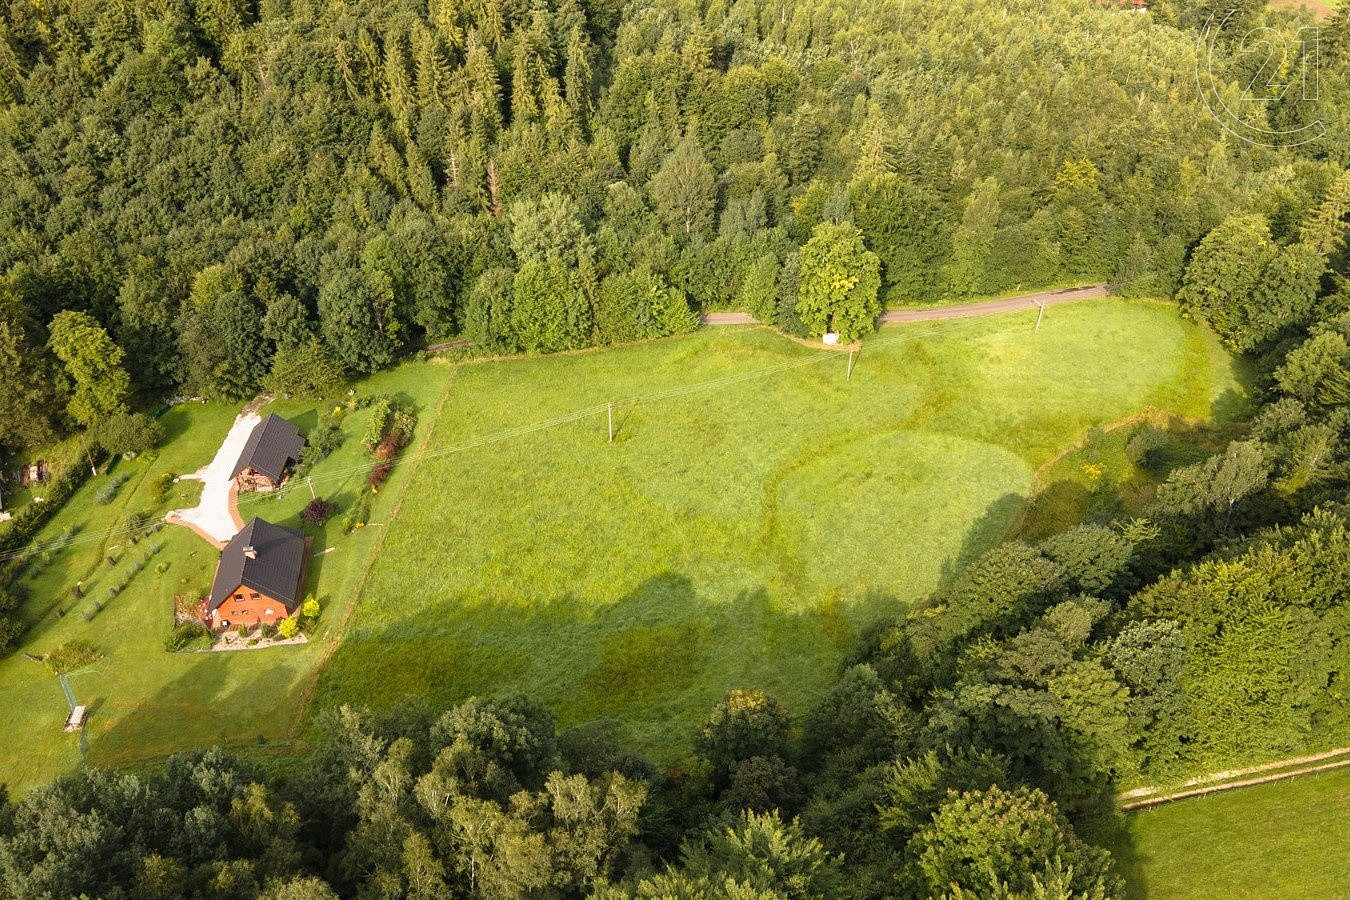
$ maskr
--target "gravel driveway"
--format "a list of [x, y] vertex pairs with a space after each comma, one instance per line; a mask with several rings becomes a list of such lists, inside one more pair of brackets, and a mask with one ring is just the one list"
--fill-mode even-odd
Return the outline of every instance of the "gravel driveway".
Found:
[[[1106, 283], [1026, 294], [1018, 296], [950, 306], [885, 311], [878, 319], [879, 324], [953, 319], [1007, 312], [1072, 301], [1105, 297], [1108, 293]], [[729, 325], [756, 324], [760, 321], [744, 312], [713, 312], [700, 315], [700, 325]]]
[[210, 464], [197, 472], [181, 477], [202, 481], [204, 485], [199, 503], [195, 508], [172, 511], [167, 520], [190, 527], [209, 540], [221, 544], [227, 543], [242, 527], [235, 505], [234, 484], [231, 471], [237, 461], [252, 430], [261, 420], [259, 409], [263, 404], [256, 400], [246, 407], [235, 420], [219, 450]]

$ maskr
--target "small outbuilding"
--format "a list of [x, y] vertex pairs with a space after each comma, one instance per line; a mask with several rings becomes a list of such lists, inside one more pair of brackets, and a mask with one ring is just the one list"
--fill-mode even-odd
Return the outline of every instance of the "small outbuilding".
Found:
[[227, 627], [234, 625], [272, 624], [294, 614], [300, 606], [307, 565], [309, 542], [302, 532], [276, 525], [255, 517], [229, 543], [222, 552], [216, 571], [207, 605], [206, 618], [210, 627]]
[[304, 441], [296, 425], [275, 414], [269, 414], [251, 432], [231, 475], [241, 490], [272, 491], [280, 486], [290, 465], [299, 460]]

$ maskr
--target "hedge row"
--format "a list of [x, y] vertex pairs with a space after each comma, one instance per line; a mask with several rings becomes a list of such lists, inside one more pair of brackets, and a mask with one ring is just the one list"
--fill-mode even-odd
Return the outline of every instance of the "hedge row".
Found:
[[90, 471], [84, 465], [77, 463], [71, 465], [50, 483], [41, 503], [30, 502], [15, 515], [8, 530], [0, 536], [0, 558], [21, 550], [33, 540], [41, 529], [63, 506], [74, 494], [90, 475]]

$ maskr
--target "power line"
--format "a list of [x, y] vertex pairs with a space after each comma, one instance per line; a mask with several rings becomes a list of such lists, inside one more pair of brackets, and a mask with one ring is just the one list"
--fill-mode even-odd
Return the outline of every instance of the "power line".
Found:
[[[405, 462], [450, 455], [560, 427], [607, 413], [611, 405], [633, 406], [661, 402], [783, 373], [840, 357], [839, 351], [827, 350], [804, 357], [757, 369], [614, 401], [608, 401], [542, 420], [467, 439], [442, 447], [426, 449], [401, 456], [398, 461]], [[66, 539], [58, 538], [0, 554], [0, 563], [94, 541], [99, 541], [140, 530], [132, 525], [118, 524], [104, 530]], [[891, 337], [879, 337], [866, 342], [867, 348], [874, 349], [978, 324], [984, 319], [1001, 313], [991, 312], [955, 320], [943, 320], [942, 325], [919, 331], [907, 329]], [[331, 482], [370, 472], [373, 463], [363, 462], [307, 478], [309, 484]], [[247, 505], [276, 498], [278, 494], [247, 494], [237, 498], [238, 505]]]

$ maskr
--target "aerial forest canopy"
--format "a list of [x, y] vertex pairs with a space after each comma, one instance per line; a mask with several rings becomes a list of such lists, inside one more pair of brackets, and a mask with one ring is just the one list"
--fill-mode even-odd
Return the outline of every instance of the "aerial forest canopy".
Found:
[[[1143, 17], [1082, 2], [658, 2], [481, 0], [416, 2], [9, 0], [0, 10], [0, 274], [1, 445], [35, 445], [72, 422], [88, 425], [79, 376], [47, 349], [57, 313], [78, 311], [114, 345], [137, 396], [250, 397], [269, 374], [311, 367], [371, 373], [427, 341], [462, 333], [482, 352], [550, 351], [687, 330], [698, 308], [740, 308], [795, 334], [843, 327], [852, 338], [879, 308], [1065, 282], [1109, 279], [1124, 293], [1170, 297], [1197, 242], [1208, 260], [1249, 236], [1269, 249], [1214, 278], [1260, 277], [1264, 264], [1306, 312], [1318, 255], [1285, 251], [1350, 155], [1342, 92], [1350, 43], [1323, 40], [1320, 108], [1269, 103], [1271, 122], [1317, 115], [1331, 133], [1291, 152], [1255, 146], [1224, 133], [1195, 90], [1191, 24], [1205, 9], [1174, 1]], [[1218, 68], [1236, 84], [1248, 81], [1250, 59], [1219, 53]], [[1235, 346], [1249, 346], [1278, 328], [1236, 325]], [[1203, 315], [1218, 301], [1199, 283], [1184, 286]], [[1239, 206], [1250, 218], [1224, 222]]]
[[[1244, 124], [1274, 135], [1317, 123], [1320, 139], [1282, 146], [1247, 140], [1217, 119], [1196, 81], [1197, 37], [1214, 12], [1291, 37], [1307, 22], [1253, 0], [1158, 0], [1147, 15], [1092, 0], [352, 0], [0, 0], [0, 458], [13, 459], [75, 433], [110, 453], [136, 453], [164, 434], [149, 412], [170, 397], [247, 398], [265, 390], [319, 395], [446, 337], [467, 337], [473, 354], [547, 353], [687, 332], [701, 310], [743, 310], [791, 335], [864, 337], [881, 309], [1100, 280], [1128, 299], [1172, 300], [1247, 359], [1252, 407], [1193, 446], [1143, 422], [1120, 453], [1156, 480], [1129, 515], [1112, 498], [1051, 532], [977, 553], [930, 595], [861, 631], [820, 697], [794, 712], [754, 684], [729, 691], [691, 732], [689, 767], [660, 772], [625, 746], [617, 723], [601, 719], [559, 730], [550, 711], [527, 697], [465, 698], [441, 709], [417, 701], [374, 712], [340, 706], [316, 716], [304, 756], [264, 771], [212, 749], [176, 756], [143, 776], [87, 769], [0, 804], [0, 894], [20, 896], [632, 896], [665, 897], [1119, 896], [1123, 874], [1098, 842], [1119, 823], [1114, 792], [1343, 745], [1349, 732], [1350, 470], [1350, 6], [1320, 26], [1315, 97], [1243, 98], [1264, 61], [1224, 34], [1206, 47], [1218, 100], [1244, 105]], [[69, 467], [2, 535], [15, 553], [89, 474]], [[0, 648], [24, 632], [15, 582], [0, 586]]]

